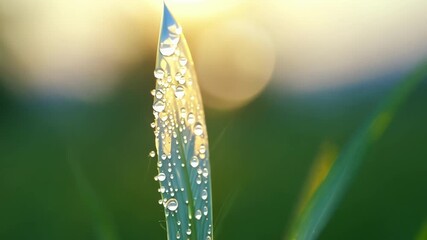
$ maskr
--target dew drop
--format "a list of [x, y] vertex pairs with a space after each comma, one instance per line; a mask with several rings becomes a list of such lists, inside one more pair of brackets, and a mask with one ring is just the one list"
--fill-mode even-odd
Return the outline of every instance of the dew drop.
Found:
[[206, 178], [207, 176], [208, 178], [209, 173], [207, 168], [204, 168], [203, 171], [202, 175]]
[[201, 184], [202, 180], [200, 175], [198, 175], [196, 179], [196, 183], [199, 184]]
[[187, 236], [188, 235], [191, 235], [192, 232], [190, 228], [186, 231]]
[[163, 79], [163, 78], [165, 74], [163, 70], [164, 69], [158, 68], [154, 71], [154, 74], [155, 78], [159, 79]]
[[203, 134], [203, 127], [200, 123], [196, 123], [194, 129], [194, 131], [195, 135], [199, 136]]
[[156, 155], [154, 151], [151, 151], [149, 154], [150, 157], [155, 157], [155, 155]]
[[164, 111], [165, 107], [165, 103], [162, 101], [158, 100], [154, 102], [153, 107], [154, 111], [159, 112], [160, 112]]
[[212, 237], [208, 236], [207, 235], [206, 240], [211, 240], [211, 238]]
[[155, 97], [158, 99], [161, 99], [162, 98], [164, 94], [161, 90], [157, 90], [155, 93]]
[[177, 230], [176, 239], [180, 239], [181, 237], [179, 230], [178, 232]]
[[206, 217], [208, 214], [208, 208], [205, 206], [203, 209], [203, 213]]
[[158, 181], [162, 182], [163, 181], [166, 179], [166, 175], [163, 173], [159, 173], [157, 177]]
[[207, 190], [204, 189], [201, 194], [201, 198], [204, 200], [206, 200], [208, 198], [208, 194]]
[[178, 201], [174, 198], [172, 198], [168, 200], [165, 204], [166, 208], [171, 211], [173, 211], [177, 210], [178, 206]]
[[165, 187], [163, 186], [162, 185], [159, 189], [160, 194], [161, 193], [164, 193], [165, 191]]
[[175, 24], [171, 24], [173, 25], [168, 26], [168, 29], [170, 33], [179, 34], [183, 33], [182, 32], [182, 28], [179, 25]]
[[179, 61], [180, 65], [185, 66], [187, 63], [187, 59], [185, 57], [181, 57], [180, 59], [179, 57]]
[[199, 163], [199, 159], [195, 156], [194, 155], [190, 162], [190, 165], [194, 168], [198, 167]]
[[200, 153], [204, 154], [206, 152], [206, 148], [204, 144], [201, 144], [199, 150]]
[[172, 39], [168, 38], [166, 40], [161, 43], [160, 44], [160, 53], [165, 56], [169, 56], [173, 55], [177, 47], [177, 46], [173, 41]]
[[154, 96], [155, 96], [155, 94], [156, 90], [154, 89], [150, 91], [151, 95]]
[[187, 120], [189, 124], [193, 124], [195, 121], [195, 117], [193, 113], [191, 111], [188, 115], [188, 116]]
[[201, 210], [197, 210], [195, 213], [195, 218], [198, 220], [200, 220], [202, 216], [202, 214]]
[[176, 98], [180, 99], [184, 97], [185, 94], [184, 87], [180, 86], [178, 86], [175, 91], [175, 94]]

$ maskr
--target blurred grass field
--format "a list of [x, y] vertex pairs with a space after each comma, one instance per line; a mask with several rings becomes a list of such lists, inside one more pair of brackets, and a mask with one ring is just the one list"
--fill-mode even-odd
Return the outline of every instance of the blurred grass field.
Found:
[[[0, 190], [0, 239], [105, 239], [99, 232], [100, 224], [120, 239], [164, 239], [162, 208], [157, 204], [158, 195], [153, 177], [156, 171], [154, 162], [148, 156], [148, 152], [154, 148], [153, 135], [149, 126], [151, 119], [151, 97], [147, 91], [149, 82], [140, 80], [150, 77], [145, 70], [128, 75], [115, 96], [104, 102], [94, 104], [46, 98], [17, 99], [3, 89], [0, 95]], [[302, 94], [279, 94], [270, 87], [256, 100], [240, 110], [227, 113], [206, 108], [207, 122], [211, 143], [214, 216], [223, 219], [216, 225], [218, 239], [281, 239], [289, 225], [311, 166], [326, 141], [340, 150], [363, 122], [405, 73], [384, 76], [361, 84]], [[427, 217], [427, 179], [426, 122], [427, 82], [423, 81], [397, 113], [390, 126], [376, 145], [365, 155], [361, 168], [325, 230], [320, 234], [320, 239], [415, 239]], [[97, 199], [89, 200], [76, 179], [73, 164], [78, 166], [87, 186]], [[96, 212], [93, 204], [101, 210]]]

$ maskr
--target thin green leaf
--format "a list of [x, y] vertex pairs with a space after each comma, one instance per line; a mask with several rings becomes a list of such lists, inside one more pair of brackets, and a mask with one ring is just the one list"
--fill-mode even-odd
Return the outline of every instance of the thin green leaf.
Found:
[[211, 186], [208, 143], [208, 139], [202, 102], [193, 61], [181, 27], [172, 15], [165, 4], [161, 26], [156, 64], [154, 75], [156, 79], [156, 88], [153, 92], [154, 97], [153, 110], [155, 121], [153, 125], [155, 134], [158, 159], [157, 165], [159, 173], [155, 178], [160, 184], [159, 192], [163, 195], [159, 203], [164, 206], [167, 226], [168, 239], [212, 239], [212, 222]]
[[396, 88], [379, 106], [372, 116], [356, 133], [337, 158], [326, 176], [311, 196], [295, 219], [292, 226], [287, 239], [309, 240], [310, 239], [316, 239], [327, 223], [343, 196], [351, 180], [355, 174], [362, 161], [362, 157], [366, 152], [382, 135], [390, 123], [397, 111], [417, 85], [427, 78], [427, 64], [425, 63], [417, 69], [399, 84]]

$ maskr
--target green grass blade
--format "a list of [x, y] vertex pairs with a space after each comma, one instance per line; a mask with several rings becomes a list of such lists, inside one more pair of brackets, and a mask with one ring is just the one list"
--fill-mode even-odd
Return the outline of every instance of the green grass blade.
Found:
[[208, 141], [203, 106], [193, 61], [181, 27], [172, 15], [165, 4], [160, 32], [159, 44], [154, 75], [156, 79], [156, 88], [153, 92], [154, 97], [153, 110], [155, 121], [153, 125], [155, 134], [158, 159], [157, 165], [159, 173], [155, 178], [160, 184], [159, 192], [163, 195], [160, 203], [164, 206], [168, 236], [168, 239], [212, 239], [213, 234], [212, 217], [211, 188]]
[[399, 84], [389, 96], [382, 102], [374, 113], [368, 120], [355, 134], [346, 146], [341, 152], [329, 170], [327, 175], [310, 196], [297, 216], [291, 227], [290, 231], [285, 239], [294, 239], [303, 240], [316, 239], [323, 229], [339, 203], [356, 171], [361, 163], [363, 156], [366, 152], [382, 135], [398, 110], [411, 93], [421, 82], [427, 78], [427, 63], [424, 63]]

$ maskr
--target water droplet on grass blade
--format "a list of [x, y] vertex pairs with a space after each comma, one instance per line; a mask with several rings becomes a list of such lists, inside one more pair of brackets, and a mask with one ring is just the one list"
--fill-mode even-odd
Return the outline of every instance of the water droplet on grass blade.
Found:
[[198, 136], [202, 135], [203, 133], [203, 127], [200, 123], [196, 123], [194, 129], [194, 134]]
[[207, 190], [204, 189], [202, 192], [201, 197], [204, 201], [205, 200], [208, 198], [208, 194]]
[[157, 68], [154, 72], [154, 74], [155, 78], [160, 79], [161, 79], [163, 78], [165, 73], [164, 73], [163, 69], [159, 68]]
[[174, 198], [172, 198], [168, 200], [165, 204], [166, 208], [171, 211], [176, 211], [178, 208], [178, 201]]
[[166, 179], [166, 175], [163, 173], [159, 173], [157, 176], [158, 181], [162, 182], [163, 181]]
[[193, 168], [196, 168], [199, 164], [199, 160], [196, 156], [192, 156], [194, 157], [192, 158], [190, 163]]
[[153, 110], [157, 112], [162, 112], [165, 108], [165, 103], [163, 101], [159, 100], [158, 100], [154, 102], [153, 106]]
[[177, 88], [176, 86], [175, 94], [176, 98], [181, 99], [184, 97], [185, 93], [185, 91], [184, 87], [180, 86], [178, 86]]
[[197, 210], [195, 213], [195, 218], [198, 220], [200, 220], [202, 216], [202, 214], [201, 210]]

